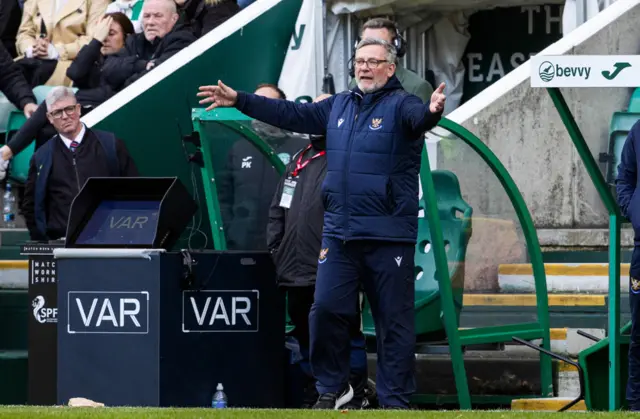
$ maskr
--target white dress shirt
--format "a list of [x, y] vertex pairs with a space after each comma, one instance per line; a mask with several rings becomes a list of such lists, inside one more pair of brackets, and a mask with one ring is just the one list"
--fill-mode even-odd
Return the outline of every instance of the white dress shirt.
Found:
[[86, 132], [86, 127], [83, 122], [82, 124], [82, 129], [74, 139], [70, 139], [60, 134], [59, 135], [62, 140], [67, 147], [67, 148], [71, 149], [71, 144], [74, 140], [79, 144], [81, 143]]

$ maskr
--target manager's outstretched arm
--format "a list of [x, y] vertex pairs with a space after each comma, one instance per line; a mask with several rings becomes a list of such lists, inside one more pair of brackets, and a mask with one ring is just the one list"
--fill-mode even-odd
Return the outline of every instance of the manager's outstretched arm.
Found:
[[416, 134], [420, 134], [435, 127], [441, 118], [446, 98], [444, 94], [445, 83], [441, 83], [439, 87], [433, 92], [430, 103], [426, 105], [421, 102], [416, 96], [410, 96], [403, 101], [401, 105], [401, 113], [405, 127], [410, 131]]
[[334, 98], [333, 96], [325, 100], [315, 103], [296, 103], [292, 101], [277, 99], [272, 99], [244, 92], [237, 92], [219, 81], [217, 85], [200, 86], [197, 96], [205, 99], [199, 100], [199, 104], [211, 104], [206, 110], [208, 111], [218, 107], [235, 107], [246, 115], [274, 126], [294, 132], [320, 135], [325, 133], [328, 120]]

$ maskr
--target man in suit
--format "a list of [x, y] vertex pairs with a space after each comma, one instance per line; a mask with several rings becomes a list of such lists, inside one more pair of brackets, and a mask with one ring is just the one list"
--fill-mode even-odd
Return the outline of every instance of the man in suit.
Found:
[[50, 91], [46, 98], [47, 117], [58, 133], [35, 152], [31, 160], [28, 177], [25, 187], [23, 214], [32, 240], [37, 241], [56, 240], [66, 236], [67, 224], [71, 203], [89, 177], [132, 177], [139, 176], [136, 167], [124, 144], [111, 133], [87, 128], [80, 120], [80, 106], [77, 102], [73, 90], [67, 87], [56, 87]]

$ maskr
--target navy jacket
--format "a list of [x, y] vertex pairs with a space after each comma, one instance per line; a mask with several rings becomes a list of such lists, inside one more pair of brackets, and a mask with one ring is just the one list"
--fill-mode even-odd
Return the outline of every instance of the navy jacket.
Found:
[[637, 187], [639, 183], [638, 161], [640, 160], [640, 129], [640, 120], [634, 124], [634, 125], [629, 133], [622, 150], [621, 161], [618, 167], [618, 175], [616, 179], [616, 187], [618, 204], [622, 213], [631, 223], [635, 232], [634, 245], [640, 245], [640, 210], [639, 203], [640, 195], [637, 191]]
[[434, 127], [439, 120], [440, 114], [432, 114], [419, 98], [404, 91], [399, 81], [394, 75], [380, 91], [364, 95], [358, 88], [338, 94], [317, 103], [299, 103], [262, 97], [238, 91], [236, 107], [245, 114], [273, 125], [296, 132], [321, 135], [326, 133], [327, 171], [322, 188], [325, 212], [323, 235], [344, 240], [379, 240], [415, 243], [417, 238], [418, 194], [418, 181], [424, 132]]

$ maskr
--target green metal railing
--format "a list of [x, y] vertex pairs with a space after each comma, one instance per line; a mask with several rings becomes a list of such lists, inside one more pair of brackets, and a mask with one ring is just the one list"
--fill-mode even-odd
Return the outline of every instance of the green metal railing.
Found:
[[609, 366], [609, 411], [620, 409], [620, 357], [619, 353], [620, 335], [620, 241], [621, 215], [617, 204], [570, 110], [562, 94], [558, 88], [548, 88], [547, 90], [575, 146], [598, 193], [608, 212], [609, 218], [609, 283], [608, 310]]
[[[471, 402], [462, 352], [462, 347], [467, 344], [510, 342], [514, 336], [524, 339], [542, 339], [542, 348], [550, 350], [549, 320], [546, 278], [541, 252], [533, 222], [524, 200], [511, 176], [495, 155], [479, 138], [463, 127], [450, 120], [442, 119], [438, 125], [454, 134], [477, 152], [498, 178], [506, 192], [515, 210], [523, 231], [533, 270], [536, 292], [538, 322], [460, 330], [457, 320], [453, 293], [440, 221], [438, 217], [437, 200], [427, 151], [425, 146], [422, 156], [422, 169], [420, 174], [425, 196], [427, 218], [432, 235], [432, 244], [436, 266], [436, 279], [438, 280], [446, 333], [448, 338], [456, 385], [458, 403], [461, 409], [471, 409]], [[273, 165], [279, 173], [283, 173], [285, 167], [273, 150], [251, 130], [237, 121], [251, 119], [236, 111], [220, 109], [207, 113], [200, 109], [194, 109], [193, 114], [194, 129], [200, 133], [204, 164], [202, 171], [206, 199], [215, 247], [222, 250], [226, 249], [226, 244], [218, 200], [215, 175], [212, 159], [212, 149], [202, 125], [203, 121], [214, 121], [237, 132], [253, 144]], [[543, 397], [553, 395], [551, 359], [544, 353], [541, 357], [541, 384]]]

